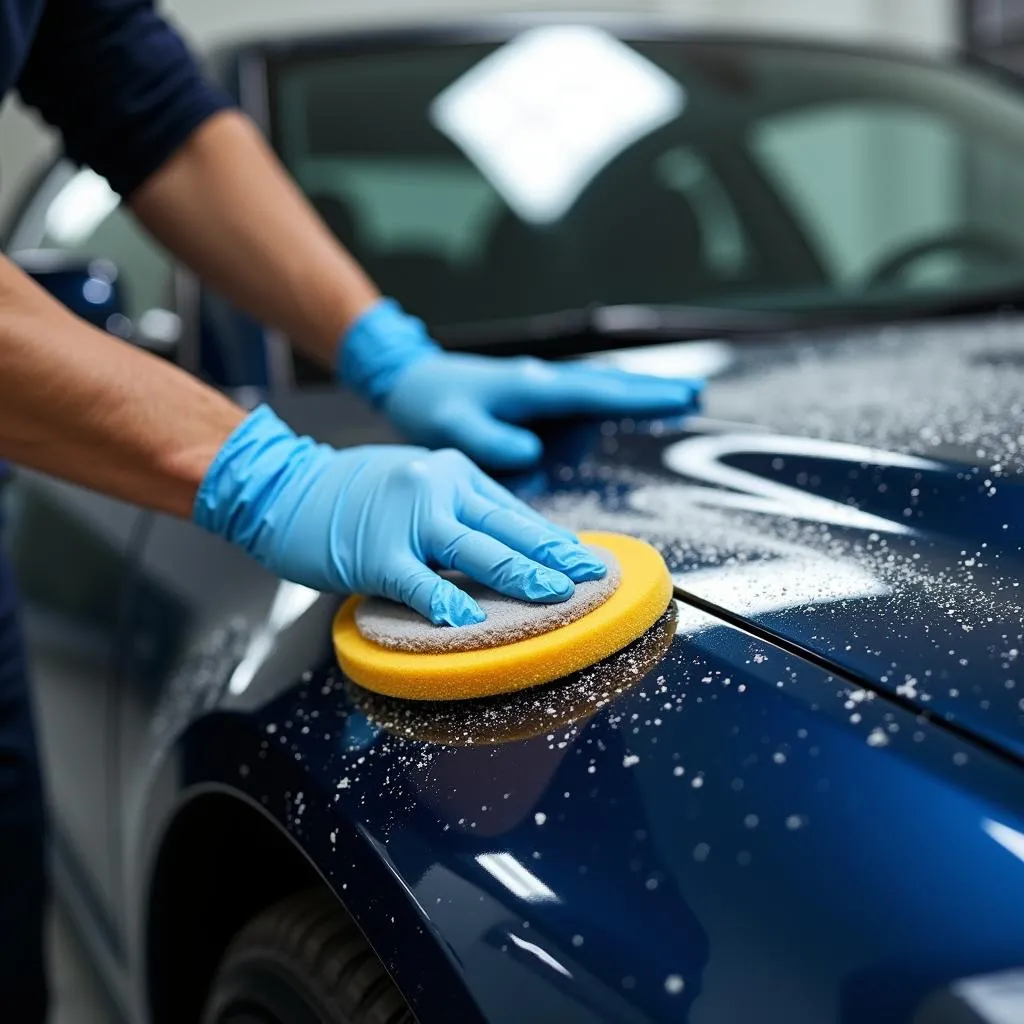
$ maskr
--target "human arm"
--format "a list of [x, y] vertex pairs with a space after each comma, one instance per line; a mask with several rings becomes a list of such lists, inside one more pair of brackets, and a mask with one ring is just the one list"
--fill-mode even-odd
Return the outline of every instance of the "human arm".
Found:
[[334, 365], [339, 341], [348, 326], [381, 298], [379, 292], [347, 251], [337, 242], [277, 160], [255, 127], [240, 113], [227, 110], [208, 119], [173, 156], [129, 197], [130, 208], [146, 229], [208, 282], [260, 321], [278, 327], [309, 356], [327, 369]]
[[47, 0], [16, 84], [24, 102], [62, 133], [65, 152], [73, 160], [91, 167], [108, 180], [115, 191], [127, 196], [167, 160], [196, 128], [216, 112], [231, 106], [230, 98], [204, 78], [181, 36], [156, 12], [153, 0]]
[[72, 315], [6, 259], [0, 258], [0, 449], [0, 456], [134, 503], [179, 516], [190, 516], [197, 489], [215, 455], [246, 414], [229, 400], [168, 363], [117, 340]]
[[152, 0], [49, 0], [18, 85], [24, 100], [61, 131], [68, 156], [97, 170], [124, 197], [151, 232], [205, 278], [263, 321], [282, 328], [326, 367], [333, 364], [339, 336], [346, 325], [380, 296], [350, 256], [337, 244], [277, 162], [259, 133], [203, 75], [181, 37], [155, 12]]
[[679, 414], [691, 410], [700, 388], [699, 382], [657, 379], [578, 365], [445, 354], [431, 341], [422, 323], [382, 298], [355, 261], [332, 237], [255, 130], [242, 116], [226, 112], [209, 120], [130, 198], [131, 208], [149, 230], [212, 283], [261, 320], [281, 328], [303, 350], [383, 410], [410, 440], [435, 448], [453, 445], [494, 468], [517, 468], [537, 461], [541, 443], [529, 430], [514, 425], [538, 416]]
[[321, 223], [252, 126], [240, 114], [225, 112], [229, 101], [204, 80], [180, 38], [155, 14], [151, 0], [49, 0], [35, 44], [18, 85], [25, 99], [62, 130], [70, 156], [92, 165], [126, 197], [140, 220], [175, 253], [257, 318], [281, 329], [308, 354], [383, 409], [411, 440], [434, 447], [456, 445], [484, 464], [503, 469], [530, 465], [541, 454], [538, 438], [516, 424], [543, 415], [646, 416], [687, 412], [698, 389], [694, 382], [667, 381], [571, 365], [443, 355], [418, 321], [382, 300], [372, 283]]
[[276, 574], [318, 589], [380, 594], [409, 604], [436, 623], [463, 624], [483, 618], [476, 603], [433, 571], [434, 567], [459, 568], [503, 593], [529, 601], [561, 601], [572, 593], [572, 583], [601, 576], [604, 568], [569, 536], [512, 497], [457, 453], [399, 447], [334, 449], [297, 436], [265, 406], [248, 415], [223, 396], [173, 366], [100, 331], [73, 316], [6, 259], [0, 260], [0, 456], [148, 508], [186, 518], [241, 547]]
[[[572, 582], [603, 574], [603, 567], [571, 537], [524, 506], [456, 453], [406, 449], [337, 451], [297, 436], [265, 407], [248, 414], [180, 371], [80, 323], [5, 260], [0, 267], [0, 455], [157, 510], [185, 516], [242, 547], [276, 574], [324, 590], [353, 589], [408, 602], [436, 622], [455, 624], [479, 618], [479, 609], [430, 567], [460, 568], [497, 590], [525, 600], [562, 600], [572, 592]], [[50, 0], [18, 85], [24, 98], [62, 131], [69, 156], [94, 166], [123, 195], [157, 206], [155, 231], [185, 229], [171, 245], [187, 249], [192, 233], [209, 228], [191, 259], [251, 309], [294, 334], [329, 362], [337, 357], [339, 330], [375, 305], [376, 291], [305, 206], [263, 144], [239, 117], [222, 113], [228, 101], [203, 81], [182, 42], [154, 12], [151, 0]], [[285, 235], [245, 234], [253, 211], [247, 199], [271, 206]], [[331, 285], [322, 289], [324, 303], [307, 301], [308, 278], [319, 270]], [[282, 244], [297, 225], [297, 253]], [[254, 175], [258, 195], [241, 187]], [[255, 170], [237, 158], [252, 154]]]

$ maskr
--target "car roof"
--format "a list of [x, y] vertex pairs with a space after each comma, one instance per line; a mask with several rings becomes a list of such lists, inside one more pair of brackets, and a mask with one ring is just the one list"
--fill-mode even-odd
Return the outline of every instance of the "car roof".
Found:
[[565, 11], [495, 14], [433, 19], [429, 21], [387, 21], [330, 27], [328, 23], [318, 29], [240, 37], [212, 48], [208, 55], [214, 66], [222, 66], [245, 54], [259, 54], [270, 60], [333, 50], [358, 53], [481, 42], [502, 42], [529, 28], [561, 24], [592, 25], [629, 39], [653, 41], [658, 40], [727, 45], [758, 45], [877, 56], [920, 63], [948, 63], [962, 55], [957, 51], [931, 51], [882, 42], [850, 42], [832, 38], [695, 25], [669, 15], [605, 12]]

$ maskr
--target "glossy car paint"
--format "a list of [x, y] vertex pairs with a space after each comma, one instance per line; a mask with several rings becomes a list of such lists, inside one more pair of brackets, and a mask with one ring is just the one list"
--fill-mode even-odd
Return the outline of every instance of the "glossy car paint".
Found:
[[[420, 743], [379, 733], [351, 705], [331, 668], [265, 708], [255, 721], [203, 728], [212, 742], [188, 741], [200, 777], [243, 788], [270, 808], [316, 857], [426, 1020], [457, 1020], [447, 992], [425, 996], [435, 976], [415, 952], [427, 936], [444, 948], [484, 1020], [737, 1020], [756, 1013], [762, 1021], [905, 1021], [930, 989], [961, 975], [1019, 962], [1020, 822], [1016, 770], [882, 702], [869, 703], [855, 727], [846, 708], [855, 689], [730, 627], [690, 616], [670, 655], [627, 693], [582, 721], [512, 743]], [[370, 840], [408, 891], [389, 901], [362, 860]], [[884, 746], [865, 741], [877, 729], [888, 738]], [[555, 690], [543, 700], [555, 708], [562, 696]]]
[[[9, 542], [19, 564], [56, 814], [59, 879], [125, 1016], [146, 1018], [150, 885], [166, 838], [201, 803], [234, 801], [289, 836], [358, 921], [423, 1021], [692, 1021], [696, 1024], [910, 1022], [927, 995], [961, 977], [1021, 966], [1024, 956], [1024, 856], [1019, 689], [1024, 321], [1014, 316], [711, 347], [717, 369], [702, 419], [688, 423], [551, 425], [545, 466], [510, 485], [563, 522], [645, 535], [664, 550], [679, 589], [674, 615], [627, 653], [594, 671], [514, 700], [441, 710], [372, 703], [351, 689], [333, 665], [328, 628], [337, 600], [274, 581], [240, 554], [195, 529], [25, 473], [14, 484]], [[342, 397], [310, 393], [281, 400], [281, 412], [298, 427], [336, 444], [386, 439], [383, 424]], [[601, 357], [680, 373], [705, 346]], [[262, 851], [233, 846], [210, 857], [259, 858]]]
[[[221, 792], [244, 799], [289, 832], [360, 923], [423, 1020], [613, 1020], [908, 1021], [927, 993], [965, 975], [1019, 966], [1024, 942], [1024, 828], [1012, 706], [1022, 622], [1012, 603], [1020, 562], [1019, 534], [999, 527], [1020, 493], [1019, 451], [998, 453], [1005, 470], [995, 494], [978, 494], [979, 456], [954, 464], [947, 448], [896, 438], [888, 449], [837, 436], [800, 440], [769, 431], [779, 395], [822, 436], [788, 374], [801, 375], [801, 353], [821, 368], [856, 356], [886, 372], [871, 335], [837, 341], [812, 337], [728, 349], [728, 367], [710, 388], [706, 418], [687, 425], [595, 424], [551, 432], [544, 469], [511, 484], [565, 522], [628, 529], [662, 546], [682, 594], [670, 649], [650, 669], [635, 650], [601, 674], [536, 692], [535, 701], [444, 712], [361, 707], [331, 661], [327, 626], [337, 602], [272, 580], [234, 551], [182, 523], [156, 517], [134, 527], [130, 571], [117, 576], [124, 613], [110, 709], [120, 746], [113, 814], [122, 885], [103, 905], [128, 997], [141, 972], [147, 880], [164, 831], [183, 805]], [[968, 388], [971, 345], [998, 330], [1002, 353], [1022, 352], [1019, 321], [988, 327], [973, 321], [908, 331], [904, 346], [945, 347], [949, 379]], [[342, 423], [338, 398], [311, 395], [284, 402], [282, 413], [326, 441], [377, 427]], [[38, 583], [28, 596], [37, 652], [93, 634], [71, 632]], [[92, 498], [75, 492], [82, 550], [114, 550], [127, 525], [89, 509]], [[985, 576], [983, 601], [957, 572], [978, 549], [987, 551], [1007, 589]], [[899, 533], [912, 489], [946, 497]], [[891, 584], [890, 555], [915, 569], [908, 595]], [[13, 546], [28, 545], [42, 519], [15, 515]], [[704, 470], [678, 474], [685, 444], [703, 450]], [[993, 437], [1020, 429], [989, 404]], [[742, 470], [743, 483], [713, 478], [722, 467]], [[951, 621], [945, 580], [950, 574], [958, 598]], [[1000, 371], [1016, 389], [1020, 372], [1004, 359]], [[929, 401], [929, 425], [953, 414]], [[748, 409], [743, 427], [713, 417], [735, 414]], [[51, 485], [25, 480], [22, 496]]]
[[[961, 327], [888, 328], [816, 345], [812, 353], [800, 342], [764, 351], [710, 389], [707, 413], [785, 430], [786, 434], [735, 431], [683, 438], [665, 432], [656, 437], [616, 430], [603, 438], [587, 474], [618, 462], [632, 467], [633, 481], [615, 503], [616, 515], [635, 515], [665, 543], [678, 582], [688, 593], [741, 616], [823, 658], [899, 702], [957, 724], [1018, 760], [1024, 755], [1024, 696], [1016, 687], [1024, 604], [1020, 525], [1024, 520], [1024, 405], [1020, 338], [1014, 323], [965, 324]], [[875, 396], [875, 382], [884, 382], [884, 403]]]

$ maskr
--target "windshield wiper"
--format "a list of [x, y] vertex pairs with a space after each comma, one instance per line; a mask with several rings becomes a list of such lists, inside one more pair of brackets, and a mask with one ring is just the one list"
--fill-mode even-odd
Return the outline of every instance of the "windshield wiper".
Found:
[[733, 339], [746, 336], [791, 331], [805, 324], [790, 315], [698, 306], [593, 305], [588, 307], [526, 317], [494, 320], [436, 328], [433, 333], [448, 349], [506, 355], [535, 352], [538, 344], [544, 344], [543, 354], [548, 357], [570, 356], [593, 351], [670, 341]]

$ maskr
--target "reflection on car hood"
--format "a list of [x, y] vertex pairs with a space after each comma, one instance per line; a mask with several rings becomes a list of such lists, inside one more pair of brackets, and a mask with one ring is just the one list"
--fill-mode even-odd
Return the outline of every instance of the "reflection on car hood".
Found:
[[676, 426], [619, 424], [579, 429], [554, 444], [556, 458], [544, 477], [518, 483], [553, 516], [577, 528], [617, 529], [649, 537], [662, 548], [680, 589], [816, 655], [875, 689], [969, 729], [978, 737], [1024, 759], [1024, 681], [1018, 677], [1024, 640], [1024, 555], [1024, 322], [1016, 318], [886, 329], [842, 338], [793, 339], [779, 344], [737, 346], [731, 366], [709, 385], [705, 419]]

